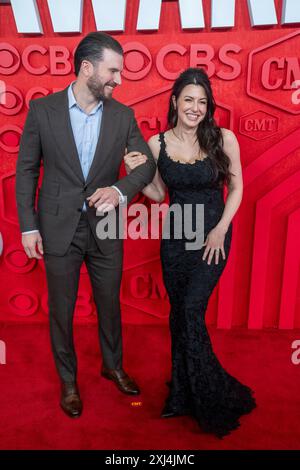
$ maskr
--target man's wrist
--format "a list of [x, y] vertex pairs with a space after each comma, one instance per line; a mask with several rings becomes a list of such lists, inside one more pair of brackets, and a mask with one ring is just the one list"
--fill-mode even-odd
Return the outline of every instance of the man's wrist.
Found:
[[111, 187], [115, 189], [118, 192], [119, 196], [119, 202], [120, 204], [125, 202], [125, 198], [121, 191], [115, 186], [113, 184]]
[[22, 235], [32, 234], [35, 233], [39, 233], [39, 230], [36, 229], [34, 230], [22, 232]]

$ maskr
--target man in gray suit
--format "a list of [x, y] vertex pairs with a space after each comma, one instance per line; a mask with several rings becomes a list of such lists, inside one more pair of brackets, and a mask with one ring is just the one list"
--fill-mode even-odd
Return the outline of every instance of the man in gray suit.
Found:
[[[123, 66], [123, 51], [121, 45], [107, 34], [96, 32], [88, 34], [79, 44], [74, 57], [76, 81], [63, 91], [31, 101], [21, 141], [17, 165], [16, 188], [18, 212], [24, 248], [29, 258], [44, 258], [47, 276], [51, 341], [55, 362], [62, 384], [60, 405], [69, 417], [79, 417], [82, 411], [82, 404], [76, 379], [77, 371], [76, 355], [73, 342], [73, 317], [78, 288], [81, 264], [85, 261], [91, 281], [98, 317], [99, 336], [103, 359], [102, 376], [113, 381], [122, 392], [128, 394], [139, 394], [139, 389], [134, 380], [127, 375], [122, 366], [122, 342], [119, 295], [122, 272], [123, 244], [122, 239], [98, 239], [96, 232], [96, 226], [100, 219], [96, 211], [104, 213], [113, 208], [118, 212], [118, 205], [126, 197], [128, 202], [153, 179], [156, 167], [151, 151], [141, 136], [132, 110], [112, 98], [113, 89], [121, 83], [121, 73]], [[147, 155], [147, 161], [138, 167], [127, 176], [118, 180], [119, 171], [126, 148], [131, 152]], [[44, 175], [36, 206], [35, 201], [41, 161], [43, 161]]]

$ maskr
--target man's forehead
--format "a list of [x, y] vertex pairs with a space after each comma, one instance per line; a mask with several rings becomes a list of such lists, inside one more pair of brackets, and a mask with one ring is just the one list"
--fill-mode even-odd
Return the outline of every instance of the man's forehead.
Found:
[[115, 62], [122, 63], [123, 61], [123, 56], [120, 54], [116, 52], [111, 49], [104, 49], [103, 52], [103, 61]]

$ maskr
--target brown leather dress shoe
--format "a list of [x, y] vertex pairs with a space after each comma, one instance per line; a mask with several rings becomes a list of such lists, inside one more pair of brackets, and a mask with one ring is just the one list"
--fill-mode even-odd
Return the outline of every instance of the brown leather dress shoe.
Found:
[[129, 377], [123, 369], [112, 369], [102, 368], [101, 375], [105, 378], [113, 381], [121, 392], [125, 394], [132, 395], [136, 395], [140, 394], [139, 388], [133, 379]]
[[77, 384], [73, 382], [62, 382], [61, 397], [60, 405], [62, 409], [69, 417], [73, 418], [77, 418], [81, 415], [82, 411], [82, 401], [81, 401]]

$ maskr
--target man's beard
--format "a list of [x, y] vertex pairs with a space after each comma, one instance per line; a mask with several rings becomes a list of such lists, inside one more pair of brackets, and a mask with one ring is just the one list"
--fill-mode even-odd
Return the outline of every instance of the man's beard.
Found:
[[87, 85], [89, 89], [89, 90], [93, 96], [97, 101], [104, 101], [110, 99], [112, 96], [112, 94], [106, 96], [104, 92], [104, 88], [106, 84], [107, 85], [115, 86], [115, 84], [109, 82], [104, 85], [95, 76], [91, 76], [87, 81]]

